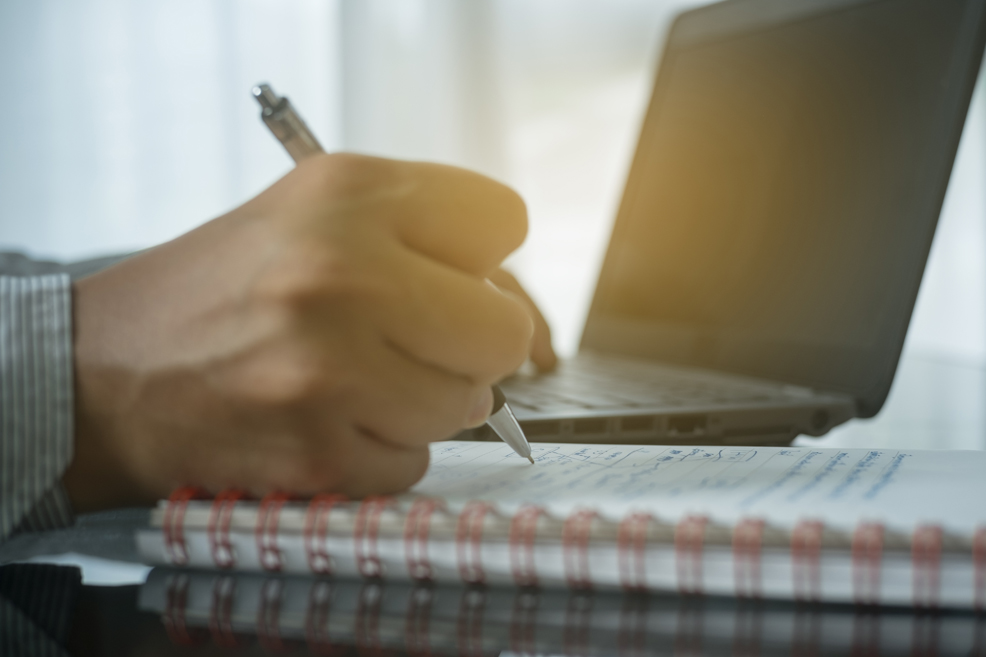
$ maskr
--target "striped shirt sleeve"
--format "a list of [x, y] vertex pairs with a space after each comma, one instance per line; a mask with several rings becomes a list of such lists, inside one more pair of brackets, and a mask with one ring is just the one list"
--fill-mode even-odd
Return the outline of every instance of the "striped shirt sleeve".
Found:
[[71, 282], [69, 274], [0, 277], [0, 541], [19, 529], [36, 531], [66, 526], [73, 521], [72, 511], [60, 480], [73, 455], [73, 390], [71, 305]]

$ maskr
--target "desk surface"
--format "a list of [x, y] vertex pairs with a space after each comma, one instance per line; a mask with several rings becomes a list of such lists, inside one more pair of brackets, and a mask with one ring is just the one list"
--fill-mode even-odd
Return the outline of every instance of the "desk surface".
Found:
[[902, 360], [886, 403], [877, 417], [867, 420], [855, 420], [837, 428], [820, 438], [801, 437], [796, 440], [797, 445], [827, 447], [856, 447], [928, 449], [986, 449], [986, 369], [979, 365], [909, 354]]

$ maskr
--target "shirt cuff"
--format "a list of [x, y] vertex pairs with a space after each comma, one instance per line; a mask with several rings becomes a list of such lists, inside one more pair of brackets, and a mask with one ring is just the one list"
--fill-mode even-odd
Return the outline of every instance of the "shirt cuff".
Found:
[[22, 277], [0, 276], [0, 541], [17, 529], [49, 529], [72, 524], [71, 508], [59, 480], [73, 457], [73, 401], [71, 283], [68, 274]]

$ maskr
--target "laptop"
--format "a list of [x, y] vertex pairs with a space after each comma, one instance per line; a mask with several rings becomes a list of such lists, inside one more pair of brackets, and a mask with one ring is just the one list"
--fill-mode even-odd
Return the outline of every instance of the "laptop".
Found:
[[[937, 222], [984, 48], [983, 0], [730, 0], [682, 13], [672, 25], [577, 355], [546, 376], [514, 376], [501, 386], [531, 441], [705, 444], [788, 444], [799, 434], [818, 436], [845, 421], [876, 415], [890, 389]], [[459, 438], [493, 439], [484, 426]]]

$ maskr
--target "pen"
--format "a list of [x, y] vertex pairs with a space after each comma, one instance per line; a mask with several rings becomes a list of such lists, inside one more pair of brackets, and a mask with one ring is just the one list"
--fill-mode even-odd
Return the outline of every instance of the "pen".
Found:
[[[284, 147], [295, 163], [315, 154], [324, 153], [324, 150], [301, 118], [294, 110], [287, 97], [280, 97], [266, 84], [259, 84], [253, 88], [252, 93], [262, 108], [261, 117], [265, 124]], [[494, 403], [491, 414], [487, 421], [488, 426], [521, 457], [526, 458], [533, 464], [531, 447], [499, 387], [493, 386]]]

